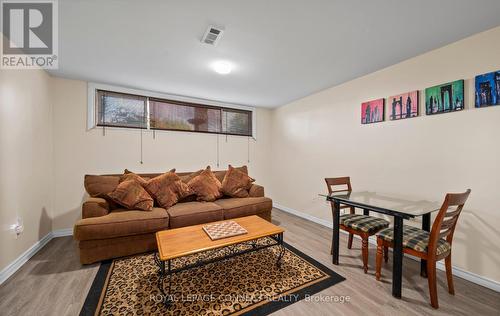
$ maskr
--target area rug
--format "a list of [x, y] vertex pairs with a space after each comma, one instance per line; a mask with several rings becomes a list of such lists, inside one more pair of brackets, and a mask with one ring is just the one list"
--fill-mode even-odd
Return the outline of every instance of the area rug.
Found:
[[[80, 315], [262, 315], [266, 315], [341, 282], [344, 278], [288, 244], [284, 243], [286, 249], [280, 268], [275, 264], [279, 249], [274, 246], [175, 273], [172, 280], [173, 303], [168, 307], [164, 305], [157, 285], [159, 269], [155, 262], [153, 253], [139, 255], [117, 259], [101, 263], [100, 267], [81, 311]], [[176, 259], [172, 263], [174, 269], [201, 259], [206, 260], [226, 255], [231, 249], [226, 248]], [[272, 242], [268, 239], [264, 238], [257, 241], [262, 244]], [[239, 250], [243, 250], [251, 245], [238, 245]]]

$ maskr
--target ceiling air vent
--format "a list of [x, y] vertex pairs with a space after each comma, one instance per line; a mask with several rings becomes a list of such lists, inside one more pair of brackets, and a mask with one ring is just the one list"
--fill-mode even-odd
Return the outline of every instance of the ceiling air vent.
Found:
[[210, 45], [216, 46], [222, 36], [223, 32], [223, 29], [212, 26], [210, 26], [205, 33], [202, 39], [202, 42], [207, 44]]

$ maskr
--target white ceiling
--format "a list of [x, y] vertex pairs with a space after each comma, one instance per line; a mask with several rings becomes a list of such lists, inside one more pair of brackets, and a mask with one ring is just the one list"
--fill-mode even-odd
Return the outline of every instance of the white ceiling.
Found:
[[[342, 83], [479, 32], [500, 25], [500, 0], [323, 0], [265, 0], [189, 1], [59, 0], [59, 69], [50, 72], [55, 75], [153, 91], [263, 107], [279, 106], [322, 89]], [[209, 24], [221, 25], [226, 30], [218, 46], [212, 47], [199, 42]], [[236, 67], [231, 74], [224, 76], [215, 73], [209, 66], [212, 61], [220, 59], [231, 61]]]

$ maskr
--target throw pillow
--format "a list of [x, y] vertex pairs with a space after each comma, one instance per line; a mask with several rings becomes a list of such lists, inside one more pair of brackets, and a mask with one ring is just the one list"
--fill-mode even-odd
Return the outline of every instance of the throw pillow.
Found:
[[147, 183], [149, 179], [141, 176], [128, 170], [129, 169], [125, 169], [124, 172], [124, 174], [120, 177], [119, 181], [120, 183], [125, 181], [132, 180], [136, 181], [144, 187]]
[[108, 195], [112, 200], [128, 209], [137, 209], [147, 211], [151, 211], [153, 207], [154, 202], [152, 197], [148, 194], [141, 184], [134, 180], [127, 180], [119, 183], [115, 190]]
[[[227, 172], [226, 170], [222, 171], [215, 171], [214, 173], [218, 180], [222, 183], [223, 179], [224, 179], [225, 175]], [[240, 171], [241, 171], [247, 175], [248, 175], [248, 173], [247, 166], [245, 165], [243, 166], [234, 168], [236, 169]]]
[[199, 170], [186, 175], [180, 176], [181, 180], [185, 183], [189, 183], [190, 179], [191, 180], [203, 172], [203, 169], [201, 169]]
[[221, 184], [219, 180], [215, 176], [212, 172], [210, 166], [205, 169], [200, 174], [189, 181], [188, 185], [191, 190], [196, 194], [197, 200], [202, 201], [210, 202], [214, 201], [222, 196], [221, 190]]
[[228, 169], [222, 182], [222, 192], [227, 195], [231, 197], [244, 198], [250, 196], [248, 191], [255, 180], [243, 172], [229, 165]]
[[144, 188], [150, 193], [160, 206], [166, 209], [176, 204], [179, 200], [192, 194], [187, 184], [181, 181], [180, 177], [175, 173], [175, 169], [154, 178], [148, 181]]

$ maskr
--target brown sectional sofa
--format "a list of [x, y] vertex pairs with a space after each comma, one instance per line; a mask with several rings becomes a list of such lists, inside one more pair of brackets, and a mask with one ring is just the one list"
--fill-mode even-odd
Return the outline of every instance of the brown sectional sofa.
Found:
[[[99, 196], [112, 191], [117, 186], [120, 175], [110, 175], [98, 176], [86, 175], [85, 180], [85, 187], [90, 196], [82, 205], [82, 219], [77, 222], [74, 227], [74, 238], [78, 241], [80, 253], [80, 260], [82, 264], [88, 264], [108, 259], [156, 250], [155, 232], [162, 230], [252, 215], [257, 215], [271, 222], [272, 200], [264, 196], [264, 187], [253, 184], [249, 192], [251, 197], [245, 198], [224, 198], [211, 202], [196, 202], [192, 198], [182, 201], [166, 210], [162, 208], [156, 207], [151, 211], [130, 210], [119, 207]], [[225, 171], [215, 171], [215, 175], [222, 181]], [[141, 174], [141, 176], [150, 178], [160, 174]], [[186, 177], [192, 173], [178, 173], [181, 178]]]

